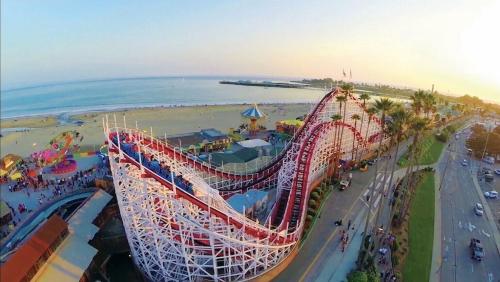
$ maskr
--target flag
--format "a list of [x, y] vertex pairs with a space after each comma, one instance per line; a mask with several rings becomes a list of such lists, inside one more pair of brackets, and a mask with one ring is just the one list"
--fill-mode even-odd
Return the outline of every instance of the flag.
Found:
[[345, 78], [346, 77], [346, 73], [344, 69], [343, 70], [343, 77]]

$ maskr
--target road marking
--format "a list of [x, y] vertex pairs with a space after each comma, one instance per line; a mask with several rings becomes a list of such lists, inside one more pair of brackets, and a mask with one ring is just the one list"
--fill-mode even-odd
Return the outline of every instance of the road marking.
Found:
[[380, 186], [381, 186], [381, 184], [383, 183], [379, 182], [376, 187], [376, 188], [374, 189], [378, 191]]
[[477, 226], [473, 225], [469, 222], [468, 224], [468, 228], [471, 233], [476, 227]]
[[[316, 255], [312, 261], [299, 279], [299, 281], [304, 281], [304, 280], [306, 276], [310, 271], [313, 266], [322, 254], [329, 243], [334, 237], [339, 229], [337, 227], [330, 235], [323, 246]], [[345, 215], [342, 221], [346, 221], [347, 218], [350, 214], [352, 210], [356, 205], [356, 200]]]
[[370, 191], [371, 190], [367, 189], [366, 190], [363, 195], [363, 198], [367, 198], [366, 197]]
[[491, 282], [493, 281], [493, 273], [488, 273], [488, 281]]
[[488, 233], [487, 233], [483, 230], [482, 229], [482, 233], [489, 238], [490, 238], [491, 235]]
[[374, 204], [374, 208], [378, 208], [377, 207], [381, 198], [381, 194], [379, 194]]
[[471, 264], [471, 268], [473, 274], [474, 271], [474, 264]]
[[459, 228], [462, 228], [463, 227], [461, 222], [460, 220], [458, 224]]

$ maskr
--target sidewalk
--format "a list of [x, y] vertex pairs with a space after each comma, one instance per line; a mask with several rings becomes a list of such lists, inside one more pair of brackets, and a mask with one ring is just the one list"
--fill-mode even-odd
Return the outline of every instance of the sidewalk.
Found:
[[358, 252], [361, 246], [363, 226], [363, 221], [367, 211], [365, 208], [363, 211], [359, 212], [353, 223], [354, 231], [352, 227], [347, 233], [349, 236], [349, 240], [343, 253], [341, 250], [340, 233], [335, 240], [337, 241], [336, 248], [332, 250], [333, 252], [325, 262], [323, 263], [328, 266], [338, 266], [337, 268], [333, 267], [323, 267], [316, 279], [316, 281], [344, 281], [346, 277], [356, 266], [356, 261], [358, 257]]

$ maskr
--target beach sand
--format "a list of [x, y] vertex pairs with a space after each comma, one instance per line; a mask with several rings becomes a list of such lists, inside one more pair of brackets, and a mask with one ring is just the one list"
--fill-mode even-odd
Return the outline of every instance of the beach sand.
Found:
[[[0, 142], [0, 156], [10, 153], [26, 156], [35, 151], [41, 150], [47, 147], [51, 139], [62, 132], [70, 130], [76, 130], [82, 134], [84, 138], [80, 145], [98, 150], [104, 141], [102, 125], [102, 119], [108, 114], [109, 121], [113, 122], [115, 115], [119, 124], [123, 124], [123, 119], [125, 115], [128, 127], [135, 127], [135, 121], [139, 122], [138, 127], [149, 132], [152, 126], [154, 135], [163, 136], [166, 132], [168, 136], [197, 131], [206, 128], [214, 128], [226, 133], [231, 128], [236, 128], [244, 121], [239, 114], [250, 105], [212, 105], [210, 106], [175, 107], [146, 108], [125, 110], [104, 113], [104, 112], [80, 114], [70, 117], [75, 120], [80, 120], [85, 123], [81, 126], [70, 124], [59, 124], [55, 116], [20, 118], [1, 121], [1, 129], [9, 128], [26, 127], [31, 129], [21, 132], [4, 132]], [[294, 119], [309, 112], [312, 104], [269, 104], [259, 106], [260, 110], [267, 115], [264, 125], [269, 129], [274, 129], [276, 121], [287, 119]]]

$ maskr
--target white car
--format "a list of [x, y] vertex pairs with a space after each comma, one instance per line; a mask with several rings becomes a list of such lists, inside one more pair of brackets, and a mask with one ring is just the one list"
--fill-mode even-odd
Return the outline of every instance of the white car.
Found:
[[461, 164], [463, 165], [461, 166], [467, 166], [468, 164], [467, 160], [465, 159], [464, 159]]
[[484, 193], [484, 195], [485, 197], [490, 199], [494, 199], [498, 198], [498, 192], [496, 191], [488, 191]]
[[495, 174], [500, 175], [500, 169], [497, 169], [493, 172], [495, 172]]
[[481, 216], [483, 215], [484, 211], [483, 207], [480, 203], [476, 203], [474, 207], [474, 211], [476, 215]]

